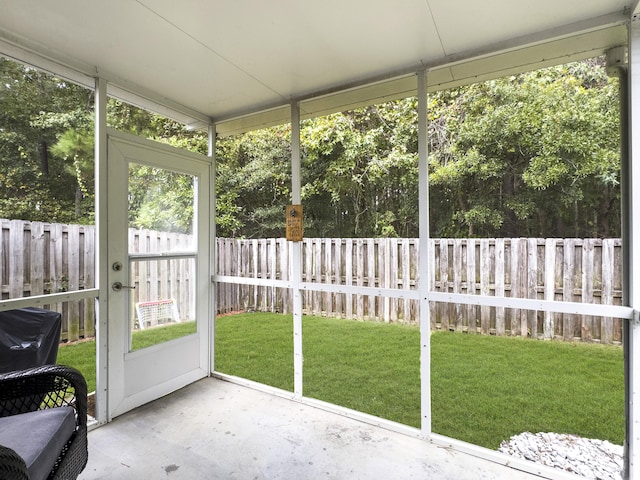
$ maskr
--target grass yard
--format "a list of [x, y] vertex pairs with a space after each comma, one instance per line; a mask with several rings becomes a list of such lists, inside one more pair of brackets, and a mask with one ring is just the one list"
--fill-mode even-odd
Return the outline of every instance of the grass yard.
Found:
[[[61, 343], [59, 349], [57, 359], [57, 363], [74, 367], [82, 372], [87, 382], [88, 392], [95, 391], [96, 383], [96, 348], [94, 339], [67, 344]], [[191, 321], [168, 325], [163, 327], [137, 331], [132, 334], [132, 351], [137, 350], [163, 342], [194, 333], [196, 330], [196, 325], [195, 321]]]
[[131, 350], [134, 351], [149, 347], [161, 343], [177, 338], [195, 333], [197, 328], [194, 320], [173, 324], [168, 324], [161, 327], [148, 328], [145, 330], [137, 330], [132, 335]]
[[[621, 347], [439, 332], [431, 336], [432, 424], [434, 432], [493, 449], [497, 449], [501, 441], [524, 431], [571, 433], [622, 444], [624, 433], [624, 402], [623, 353]], [[419, 332], [416, 327], [305, 316], [303, 320], [304, 376], [304, 395], [417, 427], [420, 422]], [[265, 313], [245, 313], [217, 318], [216, 325], [216, 370], [293, 391], [293, 333], [291, 316]], [[90, 392], [95, 389], [95, 341], [86, 341], [59, 347], [58, 363], [76, 367], [86, 376]], [[134, 348], [138, 349], [190, 333], [194, 328], [193, 322], [136, 332], [133, 337]]]
[[86, 340], [67, 344], [64, 343], [60, 344], [57, 357], [57, 363], [61, 365], [65, 365], [73, 367], [79, 370], [85, 378], [89, 392], [95, 391], [96, 385], [96, 347], [95, 340]]
[[[434, 432], [494, 449], [504, 440], [523, 431], [553, 431], [603, 439], [621, 445], [624, 433], [623, 350], [619, 347], [449, 333], [434, 333], [432, 337], [432, 424]], [[304, 374], [304, 395], [414, 426], [420, 423], [419, 332], [416, 327], [313, 317], [305, 316], [303, 322]], [[248, 313], [217, 318], [216, 336], [216, 370], [291, 391], [293, 387], [293, 337], [291, 316], [261, 313]]]

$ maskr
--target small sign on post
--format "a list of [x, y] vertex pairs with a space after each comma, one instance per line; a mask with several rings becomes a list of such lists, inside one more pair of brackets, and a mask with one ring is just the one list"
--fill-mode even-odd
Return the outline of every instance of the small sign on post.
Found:
[[303, 240], [303, 212], [302, 205], [288, 205], [286, 208], [286, 240], [291, 241], [298, 242]]

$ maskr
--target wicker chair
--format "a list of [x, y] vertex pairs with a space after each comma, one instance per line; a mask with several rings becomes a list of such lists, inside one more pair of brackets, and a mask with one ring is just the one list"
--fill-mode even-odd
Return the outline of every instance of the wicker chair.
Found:
[[[87, 441], [87, 386], [82, 374], [73, 368], [57, 365], [44, 365], [44, 366], [0, 374], [0, 445], [0, 479], [76, 479], [86, 465], [88, 456]], [[35, 440], [45, 445], [37, 460], [32, 459]], [[53, 451], [53, 444], [59, 444]]]

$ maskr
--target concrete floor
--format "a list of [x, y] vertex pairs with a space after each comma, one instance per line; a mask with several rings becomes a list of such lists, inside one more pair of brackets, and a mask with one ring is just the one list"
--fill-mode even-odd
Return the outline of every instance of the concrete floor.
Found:
[[80, 480], [107, 479], [167, 479], [171, 480], [226, 479], [278, 479], [383, 480], [400, 479], [467, 480], [494, 479], [529, 480], [540, 477], [431, 443], [247, 387], [215, 379], [204, 379], [181, 390], [130, 412], [89, 433], [89, 462]]

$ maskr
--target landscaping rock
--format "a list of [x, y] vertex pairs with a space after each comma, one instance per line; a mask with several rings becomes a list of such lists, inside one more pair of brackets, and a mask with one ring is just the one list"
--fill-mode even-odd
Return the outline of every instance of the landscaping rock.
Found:
[[623, 468], [623, 447], [602, 440], [588, 439], [573, 435], [553, 433], [541, 433], [533, 434], [529, 432], [525, 432], [502, 442], [498, 450], [511, 456], [528, 460], [577, 474], [588, 479], [603, 480], [621, 480]]

